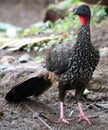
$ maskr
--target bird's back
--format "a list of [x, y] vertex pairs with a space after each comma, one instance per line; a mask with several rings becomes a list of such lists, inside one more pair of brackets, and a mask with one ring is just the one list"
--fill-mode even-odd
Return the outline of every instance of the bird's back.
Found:
[[53, 72], [58, 75], [60, 75], [66, 71], [67, 71], [67, 68], [68, 70], [70, 64], [71, 58], [73, 54], [72, 54], [74, 50], [73, 47], [74, 49], [74, 42], [73, 44], [70, 42], [66, 43], [63, 43], [55, 47], [54, 49], [50, 50], [47, 56], [46, 61], [46, 66], [48, 70]]

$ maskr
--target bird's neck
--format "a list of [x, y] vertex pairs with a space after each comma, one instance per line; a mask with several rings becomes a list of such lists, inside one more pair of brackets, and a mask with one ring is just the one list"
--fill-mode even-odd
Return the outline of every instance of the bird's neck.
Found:
[[80, 29], [79, 29], [77, 41], [77, 44], [86, 44], [84, 45], [89, 44], [91, 44], [91, 40], [90, 29], [89, 22], [85, 22], [87, 23], [83, 26], [83, 24]]
[[90, 23], [90, 16], [83, 15], [79, 15], [80, 23], [81, 21], [82, 26], [86, 26], [85, 25]]

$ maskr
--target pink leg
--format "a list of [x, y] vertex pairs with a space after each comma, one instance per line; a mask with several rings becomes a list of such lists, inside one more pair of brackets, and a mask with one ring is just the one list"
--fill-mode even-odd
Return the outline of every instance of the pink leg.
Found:
[[65, 118], [64, 113], [64, 109], [63, 102], [60, 102], [60, 117], [58, 121], [56, 122], [59, 123], [63, 122], [66, 123], [70, 123], [68, 121], [72, 119], [69, 119]]
[[80, 113], [79, 117], [80, 115], [80, 117], [79, 121], [84, 120], [86, 120], [89, 124], [90, 126], [91, 124], [89, 118], [93, 118], [97, 116], [85, 116], [85, 115], [81, 106], [81, 104], [82, 103], [78, 102], [78, 108]]

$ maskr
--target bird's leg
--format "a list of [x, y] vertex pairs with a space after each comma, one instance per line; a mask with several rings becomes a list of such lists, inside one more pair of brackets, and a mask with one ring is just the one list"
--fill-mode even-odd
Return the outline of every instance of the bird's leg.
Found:
[[69, 123], [69, 120], [72, 120], [70, 119], [65, 118], [64, 113], [64, 103], [62, 102], [60, 102], [60, 117], [58, 121], [56, 122], [59, 123], [64, 122], [65, 123]]
[[49, 78], [52, 82], [53, 83], [57, 82], [56, 81], [56, 77], [54, 73], [50, 71], [49, 70], [49, 75], [48, 80]]
[[72, 119], [68, 119], [64, 116], [64, 100], [66, 91], [65, 87], [67, 87], [61, 82], [59, 82], [58, 86], [59, 90], [59, 94], [60, 104], [60, 117], [58, 121], [56, 122], [58, 123], [65, 122], [63, 123], [68, 123], [70, 122], [68, 121]]
[[79, 115], [80, 117], [79, 121], [84, 120], [86, 120], [89, 124], [90, 126], [91, 124], [89, 118], [93, 118], [97, 116], [87, 116], [85, 115], [81, 106], [81, 104], [82, 103], [78, 102], [78, 109], [80, 113]]

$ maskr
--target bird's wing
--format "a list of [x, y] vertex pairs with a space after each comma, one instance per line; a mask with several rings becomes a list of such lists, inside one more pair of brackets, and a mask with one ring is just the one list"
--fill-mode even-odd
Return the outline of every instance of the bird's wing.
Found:
[[50, 79], [48, 79], [49, 75], [49, 72], [48, 71], [43, 69], [44, 70], [40, 70], [39, 72], [31, 74], [28, 78], [23, 80], [19, 83], [17, 85], [13, 86], [11, 90], [6, 94], [5, 99], [8, 101], [14, 102], [18, 102], [22, 101], [28, 97], [33, 95], [38, 96], [44, 92], [46, 90], [51, 87], [52, 84]]
[[73, 46], [74, 44], [69, 43], [67, 44], [61, 44], [56, 47], [50, 51], [46, 59], [46, 66], [48, 70], [57, 73], [55, 74], [60, 74], [64, 72], [68, 69], [71, 64], [71, 59], [73, 54], [71, 53], [73, 53], [72, 49], [73, 51]]

